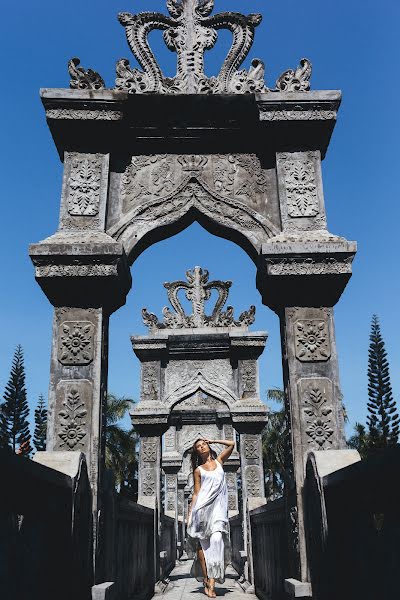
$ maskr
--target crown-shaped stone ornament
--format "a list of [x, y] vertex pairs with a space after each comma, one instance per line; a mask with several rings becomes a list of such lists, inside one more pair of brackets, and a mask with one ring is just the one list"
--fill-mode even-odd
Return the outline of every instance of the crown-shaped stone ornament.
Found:
[[[256, 27], [261, 23], [263, 17], [259, 14], [244, 15], [234, 12], [224, 12], [213, 15], [214, 0], [166, 0], [169, 15], [155, 12], [146, 12], [135, 14], [124, 12], [118, 15], [119, 22], [124, 26], [129, 47], [142, 69], [132, 68], [128, 59], [122, 57], [117, 63], [115, 88], [134, 94], [152, 93], [167, 94], [236, 94], [278, 92], [305, 92], [310, 89], [311, 63], [306, 59], [301, 59], [299, 67], [295, 70], [290, 69], [286, 71], [277, 79], [275, 88], [267, 89], [265, 82], [265, 66], [261, 59], [253, 59], [249, 70], [240, 68], [250, 52], [254, 39]], [[215, 46], [220, 29], [228, 29], [232, 34], [232, 45], [217, 76], [207, 77], [204, 71], [204, 53]], [[149, 34], [155, 30], [161, 30], [167, 47], [177, 54], [177, 72], [175, 77], [171, 78], [164, 76], [149, 43]], [[101, 89], [105, 87], [103, 79], [97, 72], [77, 66], [81, 63], [78, 58], [72, 58], [68, 65], [71, 78], [70, 87], [74, 89]]]
[[[234, 319], [234, 308], [230, 306], [223, 312], [232, 282], [228, 281], [209, 281], [209, 272], [199, 267], [193, 269], [186, 272], [187, 282], [183, 281], [168, 282], [163, 285], [167, 290], [169, 301], [175, 312], [166, 307], [163, 310], [164, 319], [161, 323], [155, 314], [149, 312], [144, 307], [142, 314], [144, 323], [150, 330], [215, 327], [233, 327], [246, 328], [255, 322], [255, 307], [251, 306], [249, 310], [242, 313], [238, 320]], [[218, 296], [215, 306], [210, 317], [205, 312], [205, 303], [210, 299], [213, 289], [217, 292]], [[192, 314], [187, 316], [178, 295], [179, 291], [183, 291], [187, 299], [192, 305]]]

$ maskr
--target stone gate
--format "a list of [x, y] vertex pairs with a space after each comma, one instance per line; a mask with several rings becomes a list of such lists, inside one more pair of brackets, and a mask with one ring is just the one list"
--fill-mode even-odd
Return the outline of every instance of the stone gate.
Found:
[[[142, 317], [149, 328], [149, 336], [132, 336], [133, 349], [141, 362], [141, 388], [140, 401], [132, 412], [133, 423], [140, 436], [139, 503], [165, 512], [176, 520], [177, 538], [183, 546], [188, 509], [193, 484], [190, 460], [190, 452], [196, 439], [203, 437], [210, 439], [234, 439], [234, 427], [239, 433], [240, 458], [236, 448], [226, 466], [230, 516], [238, 514], [239, 507], [237, 474], [240, 466], [242, 513], [265, 503], [261, 442], [261, 433], [266, 421], [266, 408], [260, 397], [257, 359], [264, 350], [267, 337], [265, 332], [249, 332], [247, 327], [254, 322], [255, 310], [254, 305], [236, 319], [231, 305], [224, 309], [232, 282], [210, 281], [208, 271], [196, 267], [186, 273], [187, 281], [165, 283], [173, 312], [165, 307], [162, 321], [144, 308]], [[187, 316], [178, 294], [181, 290], [192, 303], [192, 313]], [[210, 316], [206, 314], [206, 304], [215, 289], [218, 298]], [[164, 478], [164, 506], [161, 505], [161, 466]], [[161, 435], [165, 432], [163, 449]]]
[[[280, 319], [285, 396], [291, 424], [292, 456], [292, 486], [288, 494], [287, 514], [291, 516], [293, 557], [290, 575], [304, 582], [309, 580], [303, 501], [306, 456], [310, 450], [320, 451], [344, 448], [343, 420], [333, 317], [333, 309], [350, 278], [357, 245], [327, 231], [321, 168], [334, 127], [341, 100], [340, 91], [310, 91], [311, 63], [303, 58], [298, 68], [285, 71], [271, 88], [264, 81], [264, 62], [253, 59], [249, 71], [240, 67], [249, 53], [261, 15], [232, 13], [213, 14], [214, 0], [167, 0], [168, 13], [119, 14], [130, 48], [142, 69], [131, 67], [127, 59], [118, 60], [115, 87], [107, 89], [99, 73], [81, 66], [77, 58], [69, 61], [70, 89], [42, 89], [41, 95], [49, 127], [64, 167], [59, 227], [55, 234], [29, 248], [37, 280], [54, 308], [49, 400], [48, 451], [81, 450], [86, 454], [93, 497], [93, 525], [95, 533], [95, 554], [98, 558], [101, 523], [104, 408], [107, 386], [108, 328], [110, 315], [124, 304], [132, 283], [129, 267], [146, 248], [198, 221], [210, 232], [240, 244], [257, 266], [257, 286], [264, 304], [276, 312]], [[204, 53], [215, 45], [219, 28], [232, 31], [232, 46], [217, 76], [207, 77], [204, 72]], [[147, 40], [149, 32], [161, 29], [167, 48], [177, 53], [177, 75], [172, 78], [164, 77]], [[152, 361], [159, 370], [160, 343], [164, 343], [168, 353], [180, 346], [171, 331], [170, 347], [155, 336], [154, 348], [134, 340], [135, 350], [144, 364]], [[148, 426], [165, 423], [166, 415], [148, 411]], [[145, 456], [160, 458], [159, 438]], [[146, 423], [140, 424], [143, 446], [147, 442]], [[240, 363], [247, 345], [234, 350]], [[239, 419], [232, 424], [244, 436]], [[173, 469], [165, 463], [166, 474]]]

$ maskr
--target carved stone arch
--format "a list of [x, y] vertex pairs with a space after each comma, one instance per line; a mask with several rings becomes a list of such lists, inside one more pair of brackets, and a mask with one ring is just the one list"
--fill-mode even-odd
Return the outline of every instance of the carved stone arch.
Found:
[[279, 230], [271, 221], [240, 201], [220, 194], [195, 177], [186, 177], [172, 193], [161, 198], [153, 198], [137, 205], [108, 230], [108, 234], [123, 244], [131, 263], [148, 247], [183, 230], [196, 220], [211, 233], [235, 242], [245, 250], [252, 260], [256, 262], [262, 246], [269, 238], [279, 234]]
[[171, 412], [176, 404], [199, 391], [203, 392], [218, 399], [226, 404], [229, 409], [239, 400], [232, 391], [225, 386], [210, 380], [200, 371], [196, 375], [177, 388], [166, 397], [164, 402]]

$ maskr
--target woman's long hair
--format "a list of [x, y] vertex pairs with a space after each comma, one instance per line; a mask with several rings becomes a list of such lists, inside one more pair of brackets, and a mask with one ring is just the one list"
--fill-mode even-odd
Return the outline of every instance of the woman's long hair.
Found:
[[[191, 456], [192, 471], [194, 472], [198, 466], [202, 464], [201, 461], [199, 454], [197, 451], [196, 446], [199, 441], [203, 441], [203, 438], [198, 438], [194, 443], [192, 447]], [[210, 451], [210, 455], [214, 460], [217, 458], [217, 454], [208, 444]]]

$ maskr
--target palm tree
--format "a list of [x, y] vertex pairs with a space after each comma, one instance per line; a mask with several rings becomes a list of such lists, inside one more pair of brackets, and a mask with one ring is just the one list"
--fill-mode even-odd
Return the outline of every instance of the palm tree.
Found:
[[134, 481], [137, 475], [137, 468], [138, 464], [136, 446], [137, 448], [137, 435], [133, 429], [125, 430], [119, 423], [130, 409], [135, 401], [124, 397], [120, 398], [111, 393], [107, 395], [106, 418], [106, 441], [105, 458], [106, 468], [110, 469], [114, 474], [117, 490], [134, 488]]
[[263, 458], [264, 465], [267, 481], [267, 496], [271, 499], [278, 497], [282, 495], [286, 477], [286, 463], [290, 440], [290, 433], [288, 415], [284, 404], [285, 400], [284, 390], [277, 388], [267, 390], [267, 399], [282, 405], [282, 409], [275, 411], [270, 411], [268, 421], [262, 436]]

